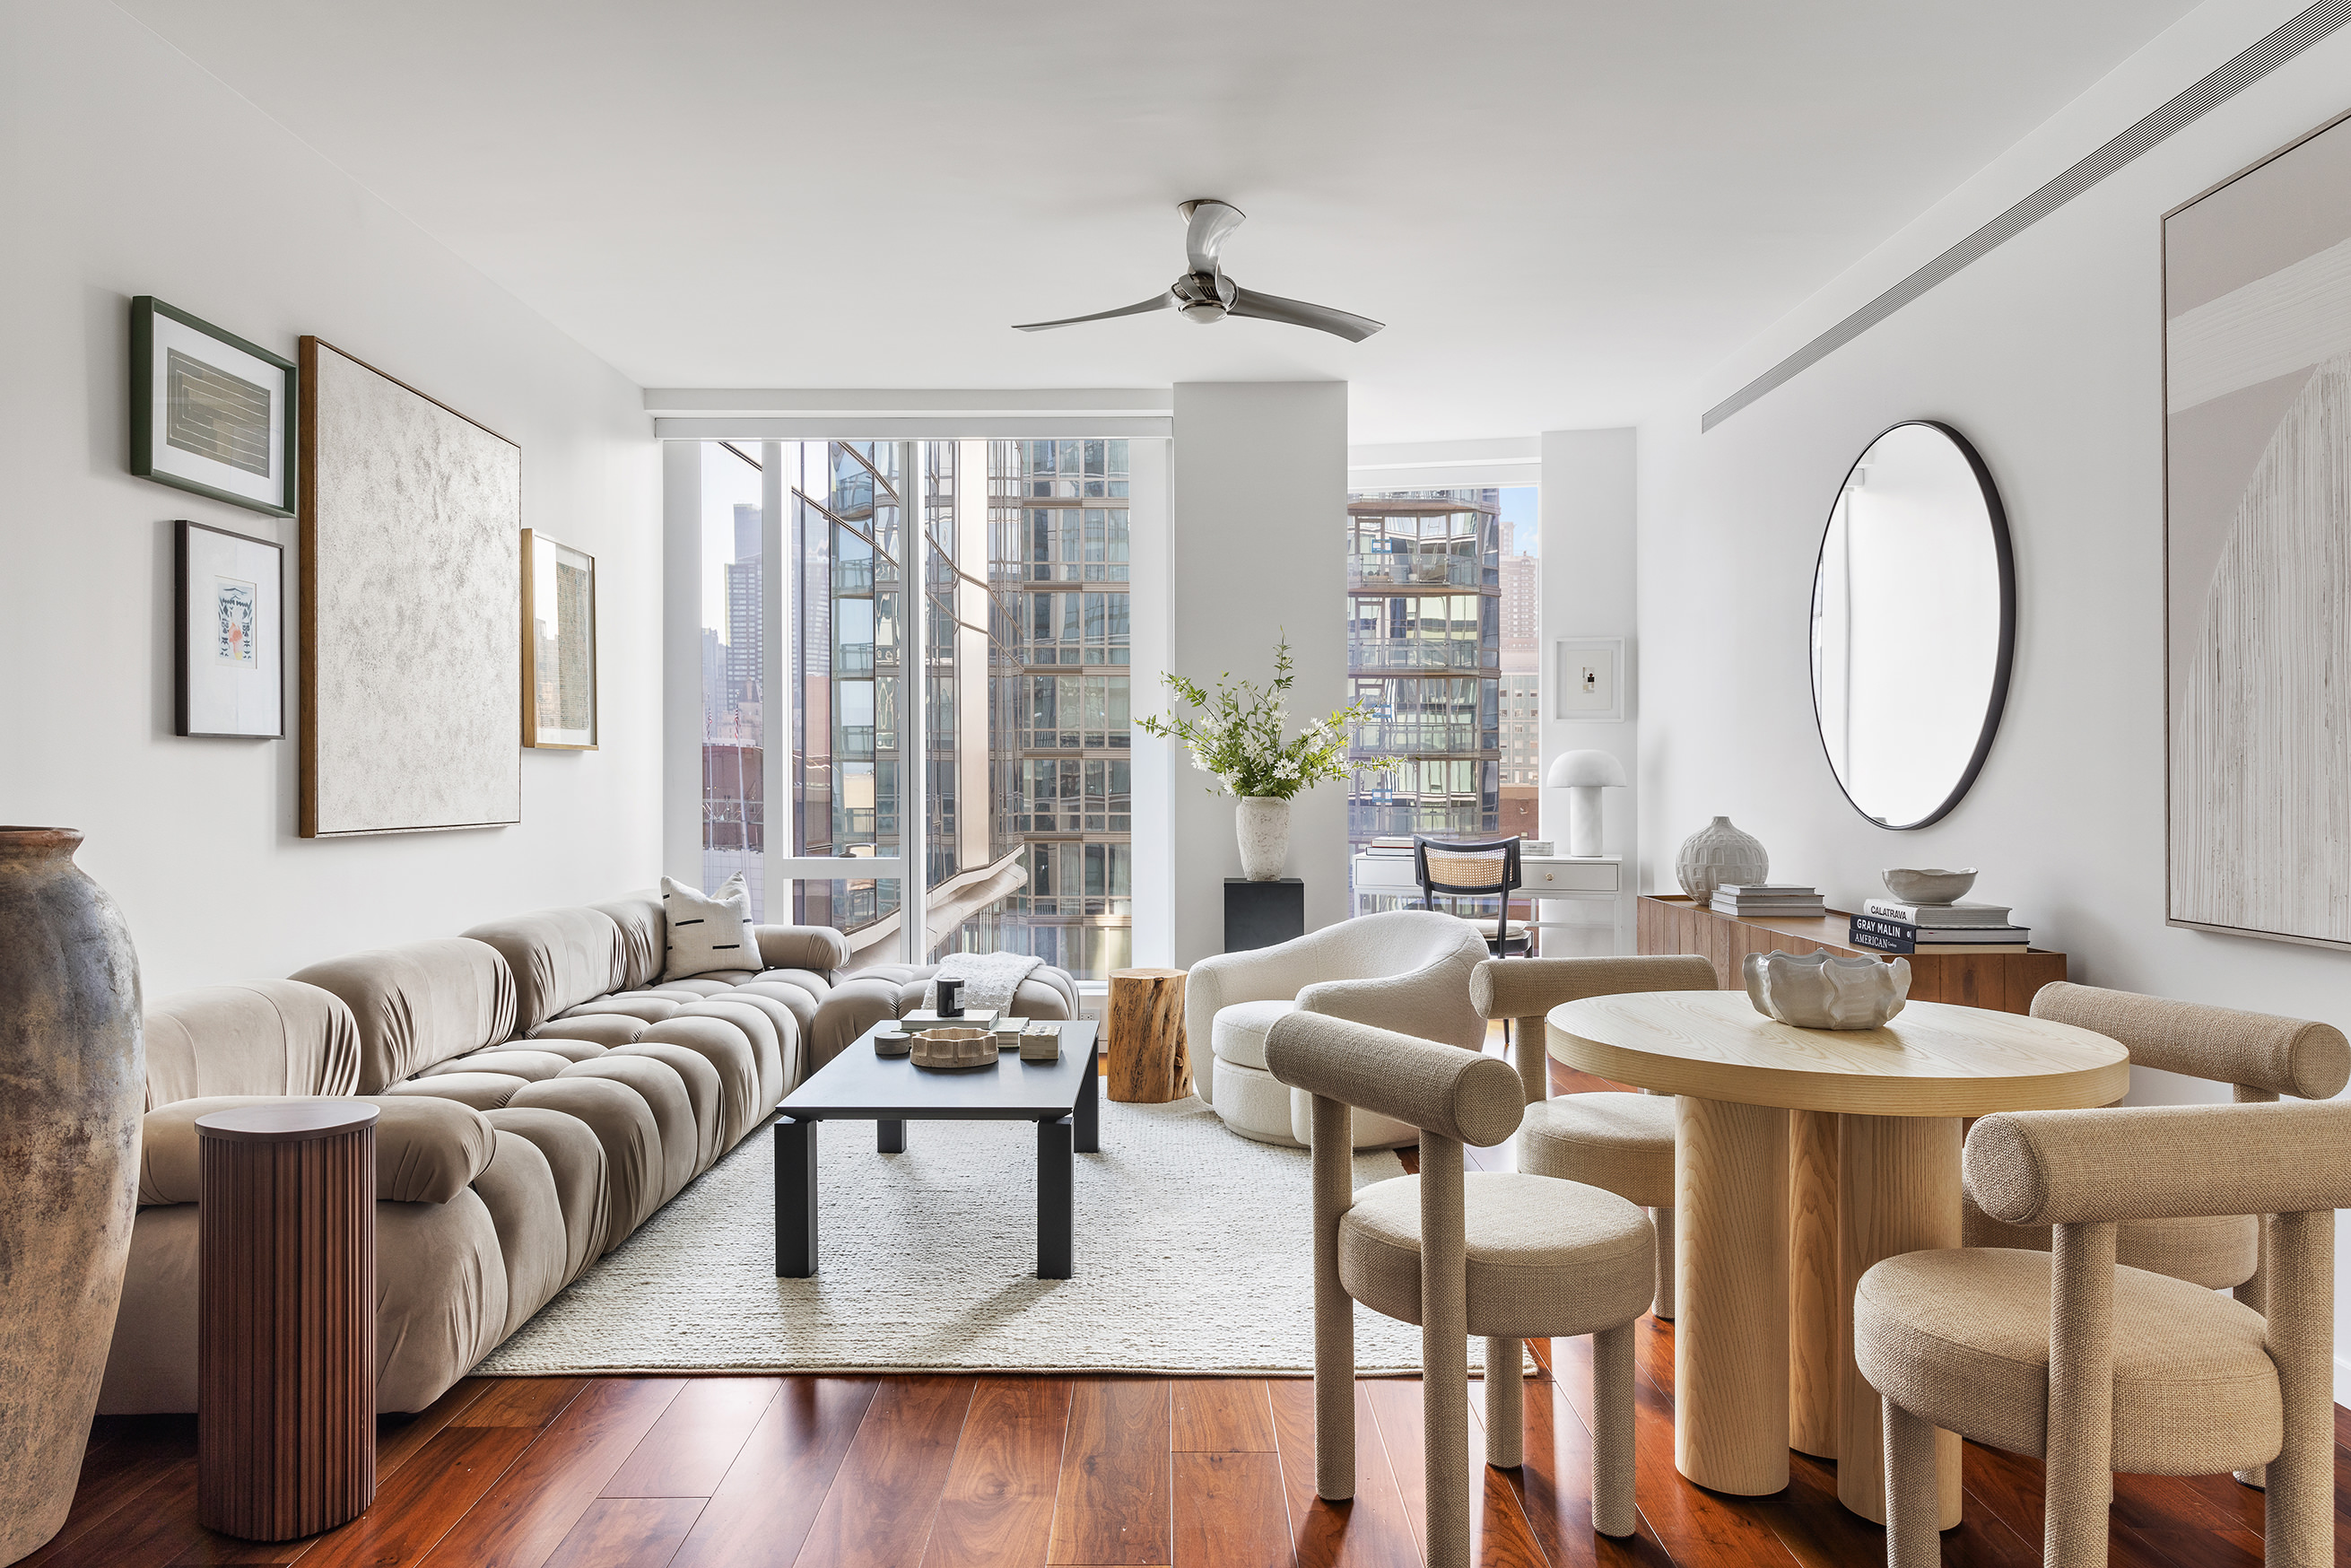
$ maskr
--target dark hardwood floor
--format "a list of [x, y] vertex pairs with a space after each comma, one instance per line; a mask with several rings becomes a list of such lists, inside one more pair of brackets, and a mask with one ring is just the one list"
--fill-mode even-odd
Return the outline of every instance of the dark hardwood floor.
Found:
[[[154, 1568], [199, 1563], [301, 1563], [306, 1568], [1094, 1568], [1409, 1567], [1421, 1562], [1422, 1436], [1416, 1384], [1391, 1379], [1359, 1383], [1358, 1483], [1353, 1503], [1332, 1507], [1313, 1497], [1311, 1385], [1304, 1380], [911, 1376], [466, 1379], [423, 1415], [382, 1423], [376, 1503], [342, 1530], [276, 1547], [230, 1541], [198, 1526], [193, 1417], [101, 1418], [96, 1427], [71, 1517], [58, 1538], [26, 1562], [49, 1568]], [[1838, 1506], [1832, 1465], [1794, 1455], [1789, 1489], [1760, 1500], [1709, 1493], [1683, 1481], [1673, 1469], [1671, 1326], [1645, 1319], [1638, 1333], [1637, 1536], [1620, 1542], [1591, 1533], [1589, 1341], [1536, 1344], [1546, 1375], [1527, 1385], [1524, 1468], [1499, 1473], [1480, 1463], [1482, 1410], [1473, 1390], [1469, 1452], [1479, 1563], [1502, 1568], [1638, 1564], [1647, 1568], [1825, 1568], [1883, 1563], [1884, 1532]], [[2117, 1568], [2231, 1568], [2261, 1562], [2262, 1497], [2227, 1479], [2116, 1478], [2112, 1559]], [[1970, 1445], [1965, 1449], [1966, 1522], [1943, 1539], [1951, 1568], [2012, 1568], [2040, 1561], [2039, 1464]], [[2351, 1417], [2337, 1408], [2336, 1561], [2351, 1560]]]

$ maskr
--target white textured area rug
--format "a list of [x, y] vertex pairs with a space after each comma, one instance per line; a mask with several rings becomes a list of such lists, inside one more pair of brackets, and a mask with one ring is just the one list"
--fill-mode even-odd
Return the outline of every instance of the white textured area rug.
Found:
[[[489, 1375], [910, 1370], [1251, 1374], [1311, 1371], [1311, 1176], [1306, 1153], [1253, 1143], [1230, 1132], [1196, 1097], [1160, 1106], [1101, 1103], [1101, 1153], [1075, 1155], [1075, 1278], [1035, 1279], [1036, 1130], [1030, 1122], [910, 1122], [905, 1153], [878, 1155], [872, 1123], [826, 1123], [820, 1135], [820, 1275], [806, 1281], [774, 1277], [773, 1130], [764, 1125], [547, 1306], [476, 1369]], [[1358, 1309], [1355, 1358], [1364, 1373], [1418, 1372], [1419, 1330]], [[1371, 1150], [1355, 1158], [1356, 1187], [1403, 1174], [1394, 1153]]]

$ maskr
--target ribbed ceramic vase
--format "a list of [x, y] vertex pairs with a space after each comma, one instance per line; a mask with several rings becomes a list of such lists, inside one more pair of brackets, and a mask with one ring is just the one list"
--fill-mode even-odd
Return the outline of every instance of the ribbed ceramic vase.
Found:
[[1290, 831], [1290, 801], [1269, 797], [1241, 797], [1237, 803], [1236, 830], [1245, 878], [1255, 883], [1279, 880], [1286, 864]]
[[1676, 858], [1677, 877], [1685, 893], [1701, 906], [1708, 904], [1718, 886], [1760, 883], [1768, 875], [1769, 858], [1759, 840], [1733, 826], [1726, 816], [1718, 816], [1682, 843]]
[[82, 834], [72, 829], [0, 827], [0, 1563], [14, 1563], [52, 1538], [64, 1522], [76, 1488], [112, 1335], [135, 1207], [144, 1072], [138, 966], [127, 926], [110, 896], [72, 862]]

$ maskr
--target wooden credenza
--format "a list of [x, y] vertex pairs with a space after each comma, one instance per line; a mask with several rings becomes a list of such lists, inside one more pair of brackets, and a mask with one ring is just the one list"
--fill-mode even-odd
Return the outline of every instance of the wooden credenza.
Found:
[[[1725, 988], [1743, 988], [1742, 964], [1747, 953], [1776, 951], [1801, 954], [1825, 951], [1841, 956], [1892, 956], [1850, 945], [1849, 913], [1833, 912], [1823, 919], [1741, 920], [1697, 906], [1687, 896], [1642, 895], [1636, 907], [1637, 952], [1644, 954], [1695, 954], [1708, 957]], [[1913, 975], [1908, 998], [2027, 1014], [2032, 996], [2044, 985], [2067, 978], [2067, 960], [2064, 953], [2035, 949], [2021, 954], [1907, 954]]]

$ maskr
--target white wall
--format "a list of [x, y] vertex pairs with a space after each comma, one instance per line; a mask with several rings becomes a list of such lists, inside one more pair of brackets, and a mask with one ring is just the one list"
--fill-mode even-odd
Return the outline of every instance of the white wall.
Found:
[[[1562, 751], [1588, 749], [1608, 751], [1623, 764], [1630, 788], [1602, 789], [1603, 853], [1626, 857], [1626, 894], [1616, 900], [1610, 937], [1545, 934], [1548, 953], [1634, 951], [1632, 862], [1637, 848], [1639, 765], [1637, 686], [1641, 653], [1636, 630], [1636, 436], [1632, 429], [1547, 432], [1542, 434], [1540, 517], [1541, 601], [1537, 644], [1544, 700], [1538, 754], [1545, 771]], [[1626, 700], [1623, 721], [1564, 720], [1556, 717], [1557, 641], [1562, 637], [1625, 637]], [[1541, 833], [1565, 853], [1567, 807], [1565, 791], [1546, 788], [1540, 792]], [[1545, 918], [1598, 919], [1604, 907], [1595, 900], [1573, 900], [1549, 905]]]
[[[1168, 668], [1212, 688], [1220, 671], [1259, 683], [1271, 679], [1274, 643], [1286, 628], [1297, 675], [1289, 704], [1292, 727], [1346, 703], [1345, 591], [1343, 537], [1347, 487], [1347, 386], [1342, 382], [1179, 383], [1176, 388], [1172, 518], [1167, 536]], [[1182, 764], [1174, 777], [1175, 963], [1182, 966], [1223, 950], [1223, 878], [1240, 875], [1232, 800], [1205, 793], [1206, 778]], [[1332, 781], [1295, 798], [1288, 874], [1303, 878], [1309, 930], [1347, 917], [1346, 789]], [[1136, 665], [1134, 712], [1167, 711], [1155, 670]], [[1138, 747], [1167, 745], [1137, 736]]]
[[[274, 975], [362, 946], [446, 934], [499, 914], [612, 894], [649, 882], [658, 868], [658, 463], [637, 390], [126, 15], [95, 0], [5, 0], [0, 9], [0, 297], [7, 300], [0, 395], [0, 582], [7, 606], [12, 669], [0, 685], [0, 820], [81, 827], [80, 864], [112, 893], [129, 918], [150, 996], [226, 977]], [[598, 557], [601, 751], [524, 753], [523, 823], [514, 828], [318, 842], [296, 838], [295, 666], [287, 667], [289, 737], [277, 742], [173, 737], [171, 518], [189, 517], [287, 544], [287, 622], [294, 621], [295, 525], [129, 476], [126, 465], [129, 298], [148, 292], [292, 359], [298, 335], [314, 332], [517, 440], [524, 452], [524, 523]]]
[[[1726, 813], [1768, 846], [1774, 879], [1816, 882], [1844, 907], [1876, 891], [1886, 865], [1980, 866], [1979, 897], [2014, 904], [2041, 944], [2066, 950], [2075, 981], [2351, 1024], [2351, 954], [2166, 927], [2159, 218], [2164, 212], [2351, 106], [2351, 38], [2338, 35], [1706, 435], [1700, 411], [1905, 270], [2244, 44], [2292, 6], [2209, 5], [2023, 148], [1807, 306], [1799, 319], [1640, 428], [1641, 846], [1647, 887], [1671, 889], [1674, 848], [1713, 814]], [[2001, 491], [2014, 535], [2021, 603], [2014, 670], [2004, 723], [1972, 793], [1938, 825], [1904, 835], [1873, 827], [1842, 800], [1815, 737], [1809, 691], [1806, 618], [1815, 550], [1845, 468], [1881, 429], [1916, 416], [1949, 421], [1979, 447]], [[2214, 1086], [2142, 1072], [2136, 1099], [2210, 1098]], [[2338, 1284], [2338, 1353], [2351, 1348], [2351, 1277]], [[2338, 1398], [2351, 1379], [2338, 1358]]]

